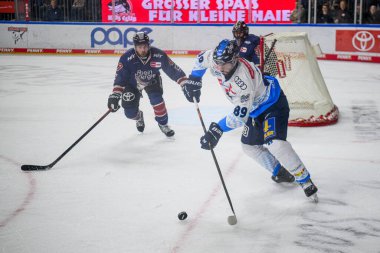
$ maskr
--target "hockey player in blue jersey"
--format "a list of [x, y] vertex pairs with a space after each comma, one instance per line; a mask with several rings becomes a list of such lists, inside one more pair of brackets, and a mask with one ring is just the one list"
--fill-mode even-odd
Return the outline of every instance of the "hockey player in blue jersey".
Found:
[[[249, 34], [249, 28], [244, 21], [237, 21], [233, 27], [232, 32], [233, 36], [237, 43], [240, 57], [254, 63], [255, 65], [260, 67], [261, 62], [260, 61], [260, 37], [253, 34]], [[275, 64], [277, 62], [277, 58], [276, 54], [272, 52], [268, 57], [266, 61], [264, 72], [266, 75], [277, 76], [277, 68]], [[269, 50], [268, 46], [264, 44], [265, 51], [268, 52]]]
[[165, 52], [155, 47], [150, 46], [149, 38], [147, 34], [143, 32], [137, 32], [133, 38], [134, 48], [130, 49], [121, 56], [117, 68], [112, 93], [108, 99], [108, 108], [113, 112], [117, 111], [120, 107], [119, 103], [120, 99], [126, 117], [136, 121], [136, 127], [139, 132], [143, 132], [145, 127], [143, 112], [138, 108], [143, 89], [147, 93], [150, 103], [153, 108], [156, 120], [160, 129], [166, 136], [171, 137], [176, 133], [168, 126], [168, 115], [163, 96], [163, 91], [162, 82], [160, 74], [161, 69], [174, 81], [180, 84], [187, 78], [182, 69], [175, 64], [168, 56]]
[[237, 43], [239, 52], [239, 56], [257, 65], [259, 65], [260, 64], [259, 53], [260, 37], [257, 36], [253, 34], [249, 34], [249, 29], [247, 25], [244, 21], [238, 21], [233, 27], [232, 33]]
[[289, 108], [288, 102], [276, 78], [269, 76], [263, 76], [256, 65], [238, 56], [238, 46], [235, 40], [222, 40], [214, 50], [209, 50], [199, 54], [190, 76], [183, 86], [184, 95], [191, 102], [195, 99], [199, 102], [202, 83], [202, 78], [208, 68], [211, 74], [216, 77], [227, 98], [235, 107], [234, 111], [216, 122], [211, 123], [208, 131], [200, 140], [202, 149], [209, 149], [216, 146], [223, 133], [227, 132], [239, 127], [244, 126], [241, 138], [242, 146], [245, 153], [272, 174], [272, 178], [276, 183], [296, 181], [303, 189], [307, 197], [312, 197], [317, 201], [317, 188], [310, 179], [310, 174], [287, 139]]

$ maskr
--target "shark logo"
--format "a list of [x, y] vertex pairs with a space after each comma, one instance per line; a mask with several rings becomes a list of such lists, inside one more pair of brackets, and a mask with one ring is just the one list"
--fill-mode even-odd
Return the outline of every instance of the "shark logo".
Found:
[[225, 88], [225, 92], [228, 97], [232, 98], [233, 95], [237, 95], [235, 94], [237, 93], [232, 90], [232, 86], [230, 83], [228, 88]]
[[27, 32], [28, 28], [24, 27], [8, 27], [8, 32], [9, 30], [12, 34], [12, 39], [14, 40], [14, 44], [16, 44], [21, 40], [23, 40], [23, 37], [26, 32]]

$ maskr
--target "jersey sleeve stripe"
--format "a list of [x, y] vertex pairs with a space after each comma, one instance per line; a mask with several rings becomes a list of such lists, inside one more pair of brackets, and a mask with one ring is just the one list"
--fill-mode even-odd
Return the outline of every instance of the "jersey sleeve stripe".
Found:
[[251, 78], [253, 79], [255, 78], [254, 71], [251, 65], [245, 60], [243, 58], [239, 58], [239, 61], [243, 63], [247, 68], [249, 71]]
[[191, 73], [191, 75], [197, 77], [202, 78], [203, 76], [207, 70], [208, 69], [200, 69], [198, 70], [193, 70]]
[[116, 85], [113, 87], [113, 93], [123, 93], [124, 89], [124, 87]]

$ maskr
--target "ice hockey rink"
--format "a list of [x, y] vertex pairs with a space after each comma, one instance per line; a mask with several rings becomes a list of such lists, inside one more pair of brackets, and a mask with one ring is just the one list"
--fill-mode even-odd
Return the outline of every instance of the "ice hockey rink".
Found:
[[[238, 220], [236, 226], [230, 226], [226, 220], [232, 213], [220, 181], [211, 153], [200, 148], [199, 139], [203, 131], [194, 106], [185, 99], [179, 86], [163, 74], [166, 103], [169, 115], [169, 123], [176, 132], [175, 138], [168, 139], [159, 131], [146, 95], [141, 99], [141, 108], [144, 112], [146, 127], [144, 134], [137, 133], [134, 121], [127, 120], [121, 110], [108, 116], [50, 170], [29, 173], [19, 170], [22, 164], [48, 165], [58, 157], [107, 111], [107, 98], [111, 92], [118, 56], [52, 56], [0, 55], [0, 253], [86, 253], [90, 252], [187, 253], [319, 252], [380, 253], [380, 117], [379, 113], [380, 89], [380, 73], [378, 64], [348, 62], [318, 61], [331, 96], [340, 111], [340, 119], [336, 125], [316, 128], [289, 128], [288, 138], [311, 173], [314, 182], [319, 188], [319, 204], [306, 198], [301, 188], [296, 185], [280, 185], [273, 182], [268, 172], [244, 154], [240, 145], [241, 129], [224, 134], [215, 150]], [[213, 77], [206, 72], [199, 106], [206, 124], [218, 120], [232, 109]], [[193, 58], [172, 58], [187, 74], [192, 69]], [[189, 217], [183, 221], [178, 220], [177, 214], [185, 210]]]

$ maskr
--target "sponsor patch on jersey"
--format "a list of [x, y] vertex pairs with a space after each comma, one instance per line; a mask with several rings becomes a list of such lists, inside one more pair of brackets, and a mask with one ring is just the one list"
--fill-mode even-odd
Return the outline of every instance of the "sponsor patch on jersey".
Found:
[[121, 70], [123, 68], [123, 64], [120, 62], [119, 61], [117, 68], [117, 72]]
[[135, 54], [133, 54], [126, 59], [129, 61], [131, 61], [133, 58], [134, 60]]
[[154, 61], [150, 62], [150, 66], [153, 68], [160, 68], [161, 66], [161, 62], [152, 62]]
[[247, 52], [247, 48], [245, 47], [241, 47], [240, 52], [246, 53]]
[[269, 118], [264, 121], [264, 125], [263, 129], [264, 133], [264, 140], [269, 139], [267, 138], [271, 138], [275, 136], [276, 136], [275, 122], [275, 118], [271, 117], [273, 118]]
[[242, 90], [246, 90], [247, 88], [247, 84], [245, 84], [245, 83], [239, 76], [235, 76], [234, 79], [234, 81], [238, 87], [239, 86]]
[[153, 53], [153, 57], [159, 58], [163, 57], [163, 55], [158, 53], [154, 54]]
[[241, 99], [241, 103], [244, 103], [249, 100], [250, 94], [246, 94], [248, 95], [242, 95], [240, 101]]

